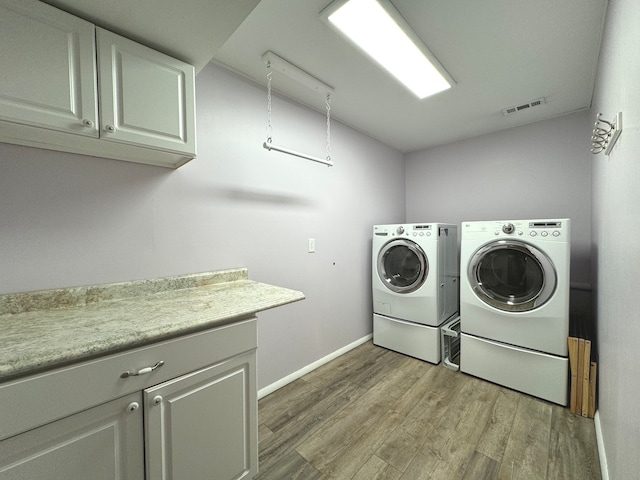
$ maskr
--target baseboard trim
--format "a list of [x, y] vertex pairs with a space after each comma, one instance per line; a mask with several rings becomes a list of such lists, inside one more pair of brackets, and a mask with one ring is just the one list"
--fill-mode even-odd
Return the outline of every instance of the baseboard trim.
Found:
[[373, 335], [369, 334], [333, 352], [326, 356], [279, 380], [263, 388], [258, 391], [258, 400], [292, 382], [306, 374], [316, 369], [334, 359], [355, 348], [372, 339]]
[[594, 418], [596, 437], [599, 459], [600, 463], [602, 480], [609, 480], [608, 468], [605, 449], [603, 440], [600, 420], [599, 411], [596, 411]]

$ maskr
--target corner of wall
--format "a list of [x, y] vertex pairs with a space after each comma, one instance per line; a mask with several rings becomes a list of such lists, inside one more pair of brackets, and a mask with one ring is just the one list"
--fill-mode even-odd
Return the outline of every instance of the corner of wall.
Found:
[[345, 346], [289, 375], [263, 388], [258, 391], [258, 400], [270, 394], [325, 364], [372, 339], [373, 335], [369, 334]]
[[605, 447], [603, 441], [600, 419], [599, 411], [596, 411], [594, 418], [595, 428], [599, 459], [601, 470], [601, 474], [602, 480], [609, 480], [608, 469], [606, 457]]

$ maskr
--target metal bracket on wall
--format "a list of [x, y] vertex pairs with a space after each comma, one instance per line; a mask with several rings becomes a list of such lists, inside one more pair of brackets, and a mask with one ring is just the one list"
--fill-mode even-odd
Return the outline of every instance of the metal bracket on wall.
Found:
[[620, 135], [622, 131], [622, 113], [618, 112], [614, 121], [610, 122], [601, 118], [602, 114], [598, 113], [591, 138], [592, 144], [591, 153], [596, 154], [603, 152], [607, 155], [609, 155]]

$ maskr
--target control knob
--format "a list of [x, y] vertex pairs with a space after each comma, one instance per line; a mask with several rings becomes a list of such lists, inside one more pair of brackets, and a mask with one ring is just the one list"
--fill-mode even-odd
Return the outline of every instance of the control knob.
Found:
[[510, 234], [514, 232], [515, 231], [515, 227], [512, 223], [508, 223], [503, 225], [502, 230], [505, 234]]
[[403, 226], [399, 226], [397, 229], [397, 234], [399, 235], [403, 234], [405, 230]]

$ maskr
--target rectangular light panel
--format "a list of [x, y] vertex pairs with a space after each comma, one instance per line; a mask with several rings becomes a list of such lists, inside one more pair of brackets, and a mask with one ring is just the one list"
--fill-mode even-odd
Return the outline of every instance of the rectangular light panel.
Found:
[[328, 7], [329, 13], [327, 17], [329, 23], [339, 30], [390, 73], [421, 99], [450, 88], [454, 82], [435, 58], [422, 43], [390, 3], [386, 2], [384, 7], [376, 0], [349, 0], [343, 3], [337, 2]]

